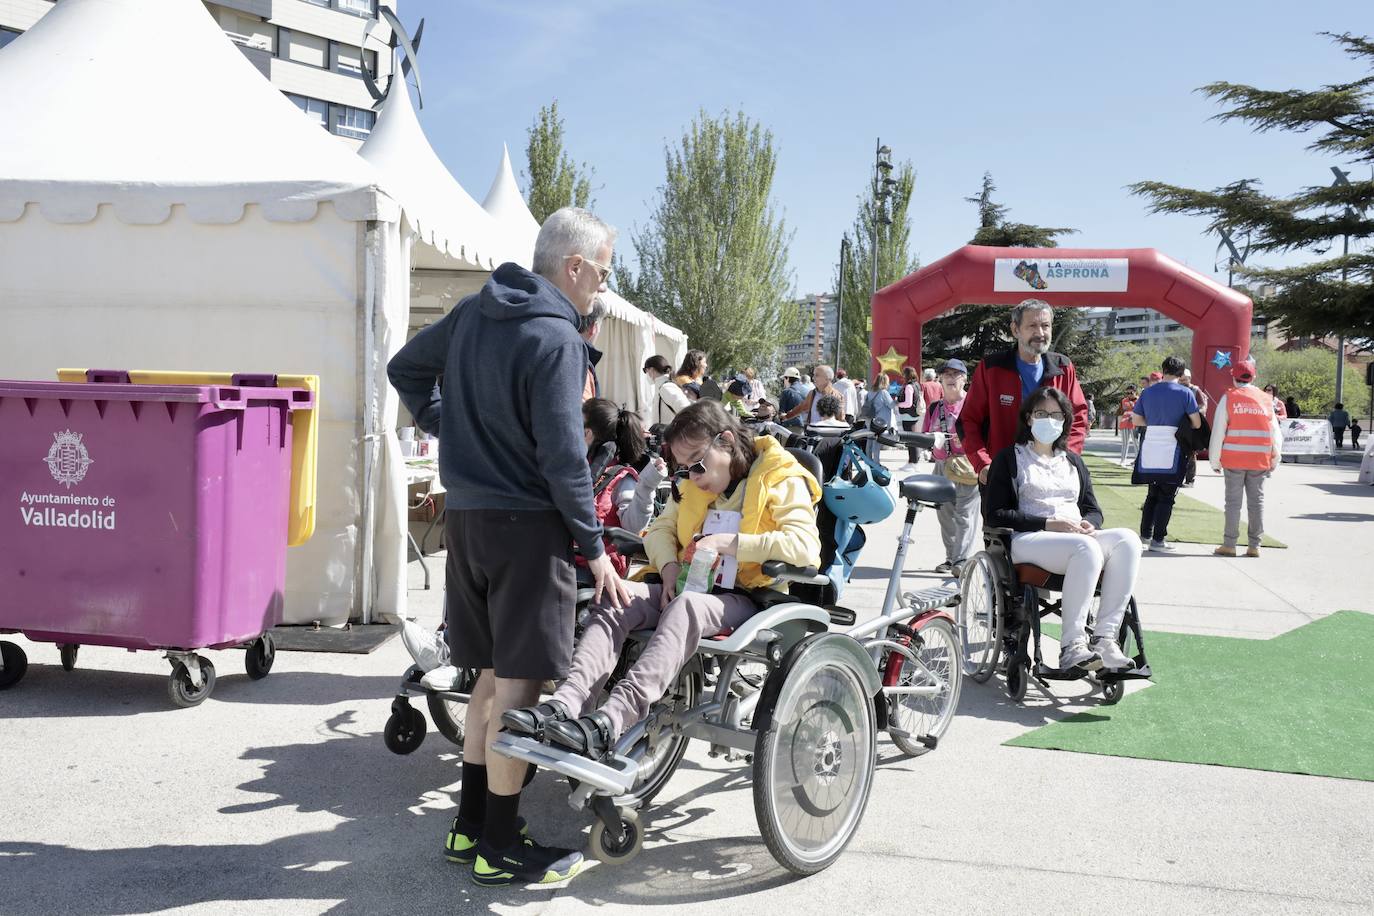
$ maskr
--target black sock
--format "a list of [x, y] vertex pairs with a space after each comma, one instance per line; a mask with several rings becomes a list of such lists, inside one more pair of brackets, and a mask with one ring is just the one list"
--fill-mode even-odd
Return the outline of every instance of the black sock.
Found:
[[532, 764], [527, 764], [527, 772], [522, 783], [522, 789], [529, 786], [536, 774], [536, 767]]
[[462, 767], [462, 778], [459, 802], [459, 816], [469, 823], [484, 824], [486, 813], [487, 783], [487, 766], [463, 762]]
[[496, 849], [507, 849], [515, 845], [519, 838], [517, 823], [520, 795], [498, 795], [488, 791], [486, 797], [486, 814], [483, 832], [483, 837], [490, 846]]

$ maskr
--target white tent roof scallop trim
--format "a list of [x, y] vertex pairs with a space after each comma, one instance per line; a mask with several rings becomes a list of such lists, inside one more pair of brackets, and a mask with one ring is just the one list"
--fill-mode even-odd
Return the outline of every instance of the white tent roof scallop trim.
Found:
[[[125, 224], [161, 224], [181, 205], [195, 223], [232, 224], [242, 219], [246, 206], [257, 205], [268, 220], [292, 222], [312, 220], [320, 203], [329, 202], [343, 219], [395, 221], [400, 209], [378, 189], [378, 174], [345, 145], [311, 123], [228, 41], [203, 4], [174, 0], [64, 0], [0, 52], [0, 85], [14, 89], [0, 94], [0, 123], [16, 126], [14, 141], [0, 145], [0, 222], [20, 221], [32, 207], [55, 224], [91, 222], [107, 204]], [[158, 53], [141, 54], [130, 51], [147, 43], [147, 22], [158, 22]]]

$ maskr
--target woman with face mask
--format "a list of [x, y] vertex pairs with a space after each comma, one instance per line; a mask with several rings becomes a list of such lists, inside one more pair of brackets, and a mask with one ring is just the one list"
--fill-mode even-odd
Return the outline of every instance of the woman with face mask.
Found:
[[[1031, 394], [1021, 405], [1015, 444], [998, 453], [990, 467], [986, 496], [988, 525], [1012, 529], [1011, 561], [1032, 564], [1064, 576], [1060, 668], [1123, 669], [1131, 665], [1116, 639], [1135, 583], [1142, 545], [1135, 532], [1125, 528], [1102, 529], [1103, 516], [1094, 496], [1088, 469], [1080, 456], [1066, 448], [1072, 405], [1060, 390], [1044, 386]], [[1100, 576], [1102, 597], [1090, 645], [1086, 631], [1086, 616]]]
[[[820, 541], [814, 505], [822, 498], [819, 483], [772, 436], [754, 437], [715, 400], [703, 400], [679, 412], [663, 436], [677, 469], [675, 497], [650, 526], [643, 541], [650, 561], [660, 572], [661, 584], [625, 583], [632, 599], [622, 608], [593, 604], [568, 677], [549, 700], [537, 706], [508, 712], [502, 722], [516, 733], [533, 734], [542, 729], [546, 740], [598, 760], [627, 728], [644, 718], [695, 652], [700, 639], [739, 626], [762, 606], [755, 592], [785, 591], [786, 585], [764, 575], [760, 564], [772, 559], [803, 567], [820, 565]], [[598, 710], [592, 707], [613, 672], [625, 640], [633, 630], [656, 628], [640, 655]], [[678, 573], [691, 566], [695, 552], [706, 548], [717, 554], [716, 581], [705, 591], [681, 590]]]

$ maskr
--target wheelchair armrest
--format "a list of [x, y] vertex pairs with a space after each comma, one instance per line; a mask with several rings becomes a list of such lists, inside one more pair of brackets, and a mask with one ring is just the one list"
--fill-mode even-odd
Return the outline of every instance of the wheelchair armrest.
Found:
[[642, 537], [627, 530], [617, 527], [606, 527], [603, 534], [609, 539], [618, 552], [627, 557], [647, 558]]
[[828, 577], [820, 575], [815, 567], [802, 567], [794, 566], [778, 560], [769, 560], [762, 563], [762, 570], [764, 574], [772, 578], [801, 584], [822, 585], [829, 585], [830, 581]]

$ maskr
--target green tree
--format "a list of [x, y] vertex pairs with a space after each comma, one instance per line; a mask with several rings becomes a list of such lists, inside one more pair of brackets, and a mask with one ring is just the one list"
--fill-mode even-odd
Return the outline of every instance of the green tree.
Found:
[[[923, 325], [923, 361], [929, 365], [955, 356], [972, 365], [984, 355], [1010, 346], [1009, 313], [1005, 306], [968, 304]], [[1008, 208], [992, 199], [997, 189], [991, 173], [986, 172], [978, 195], [964, 199], [977, 207], [979, 222], [970, 244], [1000, 247], [1057, 247], [1059, 236], [1075, 233], [1074, 229], [1013, 222], [1007, 219]], [[1082, 327], [1075, 310], [1056, 309], [1053, 347], [1071, 357], [1080, 371], [1094, 362], [1103, 346], [1096, 335]]]
[[527, 169], [525, 176], [528, 182], [527, 202], [534, 217], [541, 224], [551, 213], [565, 206], [591, 207], [593, 203], [591, 181], [594, 171], [585, 162], [576, 166], [564, 149], [564, 122], [558, 112], [558, 104], [556, 100], [541, 109], [527, 132]]
[[[1252, 346], [1251, 353], [1256, 362], [1257, 382], [1261, 386], [1274, 384], [1282, 398], [1293, 396], [1305, 416], [1326, 416], [1335, 406], [1335, 381], [1331, 366], [1333, 354], [1324, 348], [1317, 347], [1279, 352], [1269, 342], [1259, 342]], [[1354, 416], [1359, 413], [1359, 405], [1347, 395], [1346, 406]], [[1348, 365], [1348, 378], [1354, 367]]]
[[665, 148], [666, 176], [647, 226], [632, 237], [640, 273], [623, 277], [618, 289], [636, 294], [638, 304], [687, 334], [691, 346], [708, 351], [715, 367], [766, 365], [785, 342], [795, 339], [800, 330], [797, 309], [790, 296], [792, 278], [787, 264], [790, 235], [770, 198], [777, 160], [772, 133], [740, 112], [712, 117], [702, 110], [678, 142]]
[[[1374, 256], [1367, 247], [1374, 234], [1374, 180], [1351, 180], [1345, 185], [1308, 187], [1286, 198], [1262, 194], [1259, 180], [1243, 179], [1210, 191], [1195, 190], [1156, 181], [1141, 181], [1130, 186], [1133, 192], [1150, 200], [1150, 212], [1183, 213], [1208, 217], [1207, 233], [1227, 230], [1234, 236], [1249, 234], [1252, 253], [1265, 254], [1309, 250], [1320, 255], [1338, 253], [1300, 266], [1284, 268], [1244, 267], [1240, 273], [1257, 284], [1273, 284], [1279, 292], [1265, 301], [1265, 316], [1291, 335], [1346, 335], [1374, 347]], [[1349, 57], [1370, 66], [1370, 74], [1354, 82], [1329, 84], [1314, 90], [1270, 90], [1219, 81], [1202, 87], [1200, 91], [1228, 107], [1215, 119], [1250, 123], [1256, 131], [1278, 130], [1317, 134], [1307, 149], [1348, 162], [1374, 165], [1374, 43], [1367, 37], [1326, 33]], [[1350, 237], [1351, 254], [1340, 255], [1344, 236]]]
[[[878, 232], [878, 288], [894, 283], [917, 269], [919, 263], [910, 253], [910, 206], [915, 184], [915, 171], [909, 160], [897, 166], [888, 197], [884, 203], [876, 200], [872, 181], [860, 199], [859, 209], [851, 231], [844, 236], [849, 242], [849, 253], [842, 276], [838, 265], [835, 272], [834, 288], [837, 292], [843, 287], [843, 307], [839, 364], [860, 378], [867, 374], [871, 365], [870, 342], [870, 327], [873, 272], [873, 229], [876, 221]], [[828, 360], [834, 357], [833, 343], [824, 356]]]

